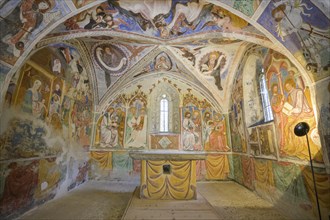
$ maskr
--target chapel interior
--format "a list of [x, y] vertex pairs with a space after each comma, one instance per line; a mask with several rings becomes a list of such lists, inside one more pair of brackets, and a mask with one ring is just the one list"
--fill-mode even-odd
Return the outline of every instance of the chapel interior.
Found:
[[[2, 0], [0, 7], [0, 219], [39, 219], [26, 215], [70, 195], [73, 202], [87, 201], [87, 207], [80, 209], [84, 219], [130, 219], [193, 219], [189, 213], [197, 219], [238, 219], [239, 209], [251, 209], [247, 219], [329, 219], [330, 215], [330, 20], [330, 1], [309, 0], [64, 0]], [[269, 204], [270, 209], [263, 208], [263, 217], [253, 216], [254, 208], [260, 203]], [[75, 219], [68, 210], [65, 215], [47, 214], [50, 219]], [[230, 207], [240, 200], [244, 204], [237, 210]], [[87, 194], [79, 197], [77, 193], [98, 190], [96, 194]], [[107, 218], [100, 214], [101, 206], [109, 214]], [[169, 211], [163, 212], [156, 206], [167, 206]], [[68, 200], [58, 205], [65, 209]], [[226, 199], [226, 208], [220, 208]]]

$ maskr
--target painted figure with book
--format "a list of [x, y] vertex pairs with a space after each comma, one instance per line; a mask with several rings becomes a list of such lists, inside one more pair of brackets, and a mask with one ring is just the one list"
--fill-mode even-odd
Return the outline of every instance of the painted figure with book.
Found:
[[[278, 80], [278, 84], [272, 84], [272, 95], [271, 102], [272, 108], [275, 114], [275, 125], [277, 128], [278, 132], [280, 155], [282, 156], [297, 157], [305, 160], [309, 159], [308, 149], [305, 142], [306, 140], [296, 136], [294, 133], [294, 128], [296, 124], [303, 121], [309, 124], [311, 129], [310, 135], [318, 135], [314, 113], [309, 100], [308, 101], [309, 93], [309, 89], [303, 85], [305, 84], [297, 81], [302, 80], [292, 76], [294, 74], [288, 74], [284, 82], [283, 84], [281, 74], [277, 74]], [[318, 161], [322, 161], [322, 157], [319, 144], [316, 142], [311, 141], [310, 144], [312, 157]], [[310, 137], [311, 140], [320, 138], [318, 137]]]

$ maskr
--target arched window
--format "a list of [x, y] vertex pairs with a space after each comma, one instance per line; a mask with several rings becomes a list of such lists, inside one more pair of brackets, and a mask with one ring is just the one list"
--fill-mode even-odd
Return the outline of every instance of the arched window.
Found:
[[262, 70], [262, 74], [260, 74], [259, 78], [260, 92], [262, 103], [264, 118], [264, 122], [268, 122], [273, 120], [273, 116], [272, 109], [270, 104], [269, 95], [267, 88], [265, 77], [265, 76], [263, 73], [263, 68]]
[[164, 93], [160, 102], [160, 132], [168, 132], [169, 122], [168, 114], [169, 112], [169, 105], [167, 97]]

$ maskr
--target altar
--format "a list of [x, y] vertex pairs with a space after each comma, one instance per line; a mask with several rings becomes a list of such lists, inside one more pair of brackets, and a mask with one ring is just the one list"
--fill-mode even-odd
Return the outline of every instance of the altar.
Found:
[[197, 152], [173, 150], [147, 150], [143, 151], [133, 151], [128, 155], [135, 160], [141, 160], [140, 199], [163, 199], [186, 200], [195, 199], [197, 198], [196, 183], [196, 160], [205, 160], [206, 156], [206, 152]]

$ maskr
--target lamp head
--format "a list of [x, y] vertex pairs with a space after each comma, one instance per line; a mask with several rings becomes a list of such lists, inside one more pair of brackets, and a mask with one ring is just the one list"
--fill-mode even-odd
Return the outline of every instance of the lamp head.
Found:
[[300, 122], [295, 126], [294, 131], [295, 135], [298, 136], [302, 136], [306, 135], [309, 131], [309, 129], [310, 129], [308, 124], [305, 122]]

